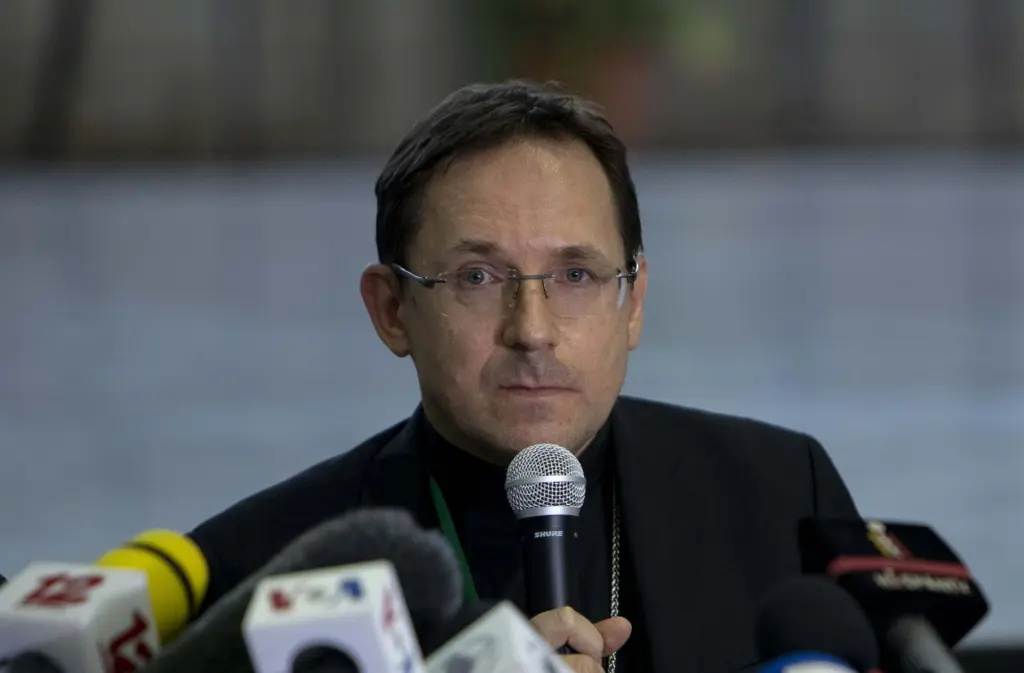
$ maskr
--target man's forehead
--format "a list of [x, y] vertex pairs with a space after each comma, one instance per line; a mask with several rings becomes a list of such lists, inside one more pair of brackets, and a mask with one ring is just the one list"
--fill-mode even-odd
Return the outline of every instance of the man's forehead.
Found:
[[[587, 148], [559, 143], [555, 152], [535, 152], [523, 145], [497, 149], [452, 165], [450, 169], [440, 174], [427, 186], [417, 237], [422, 252], [431, 256], [467, 254], [561, 257], [568, 259], [618, 259], [623, 254], [617, 212], [609, 183], [600, 164]], [[563, 166], [549, 170], [551, 161], [562, 161]], [[530, 165], [536, 162], [546, 165], [540, 169]]]
[[624, 251], [617, 227], [610, 232], [599, 232], [589, 226], [581, 232], [579, 228], [571, 228], [567, 231], [547, 231], [540, 235], [535, 231], [523, 231], [513, 225], [496, 223], [486, 227], [465, 227], [447, 226], [435, 221], [423, 221], [409, 253], [422, 262], [455, 262], [468, 258], [475, 258], [508, 263], [514, 266], [534, 263], [573, 262], [620, 265]]

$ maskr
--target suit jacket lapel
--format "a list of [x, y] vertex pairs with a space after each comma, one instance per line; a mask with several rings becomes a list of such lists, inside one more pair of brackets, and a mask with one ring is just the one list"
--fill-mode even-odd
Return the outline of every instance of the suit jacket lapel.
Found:
[[368, 465], [362, 491], [359, 498], [359, 507], [393, 507], [407, 510], [414, 515], [420, 525], [425, 528], [435, 528], [438, 524], [429, 496], [428, 471], [419, 446], [418, 425], [421, 421], [422, 409], [418, 407], [398, 433], [386, 443]]
[[613, 436], [621, 497], [620, 512], [625, 548], [636, 574], [640, 603], [650, 640], [653, 670], [717, 673], [744, 665], [745, 652], [723, 652], [715, 640], [702, 634], [716, 631], [723, 620], [729, 623], [729, 615], [718, 614], [732, 608], [720, 587], [731, 580], [723, 574], [713, 541], [724, 533], [715, 529], [718, 485], [708, 483], [716, 472], [706, 463], [707, 452], [692, 445], [701, 438], [681, 436], [679, 424], [664, 422], [665, 416], [633, 405], [627, 399], [618, 403], [613, 411]]

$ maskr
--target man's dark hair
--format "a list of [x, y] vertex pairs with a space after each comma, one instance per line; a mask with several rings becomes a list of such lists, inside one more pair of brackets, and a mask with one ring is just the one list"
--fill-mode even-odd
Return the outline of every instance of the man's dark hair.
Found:
[[377, 199], [376, 241], [380, 263], [404, 264], [407, 250], [420, 223], [422, 201], [427, 186], [437, 170], [444, 170], [458, 157], [494, 148], [519, 139], [536, 138], [584, 142], [601, 164], [610, 184], [618, 215], [618, 222], [628, 264], [642, 249], [641, 223], [635, 187], [628, 167], [625, 146], [595, 104], [565, 91], [561, 85], [551, 82], [543, 84], [515, 80], [497, 84], [471, 84], [455, 91], [418, 122], [399, 144], [377, 180], [375, 191]]

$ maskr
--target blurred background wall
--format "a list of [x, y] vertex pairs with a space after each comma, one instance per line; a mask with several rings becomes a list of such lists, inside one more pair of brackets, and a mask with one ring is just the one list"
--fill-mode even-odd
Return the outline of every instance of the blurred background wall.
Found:
[[461, 83], [514, 76], [557, 79], [603, 103], [633, 152], [653, 279], [643, 345], [633, 357], [626, 392], [761, 418], [812, 432], [831, 450], [865, 514], [929, 521], [959, 549], [993, 599], [993, 613], [971, 641], [1024, 641], [1024, 541], [1024, 151], [1024, 3], [1012, 0], [560, 0], [176, 0], [5, 0], [0, 6], [0, 573], [13, 574], [31, 559], [87, 560], [139, 530], [157, 525], [186, 529], [241, 497], [348, 447], [409, 413], [418, 399], [413, 370], [378, 345], [357, 293], [358, 272], [374, 259], [372, 185], [389, 152], [413, 121]]
[[416, 117], [461, 83], [514, 76], [559, 79], [602, 102], [631, 145], [665, 148], [775, 146], [796, 144], [969, 146], [1019, 144], [1024, 136], [1024, 40], [1024, 4], [1016, 0], [930, 0], [925, 4], [895, 0], [436, 0], [180, 0], [170, 3], [117, 0], [6, 0], [0, 7], [0, 149], [7, 157], [156, 158], [273, 157], [387, 150]]

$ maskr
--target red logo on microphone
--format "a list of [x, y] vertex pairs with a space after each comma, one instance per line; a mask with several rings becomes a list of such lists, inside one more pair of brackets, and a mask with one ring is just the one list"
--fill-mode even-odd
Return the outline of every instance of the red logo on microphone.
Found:
[[101, 584], [105, 579], [100, 575], [88, 575], [74, 576], [67, 573], [62, 573], [41, 578], [39, 587], [22, 600], [22, 605], [28, 605], [51, 608], [61, 608], [84, 603], [88, 600], [90, 591]]
[[126, 630], [114, 637], [106, 648], [100, 647], [107, 673], [135, 673], [140, 670], [153, 659], [154, 653], [144, 638], [151, 627], [143, 615], [137, 611], [133, 615], [133, 622]]
[[281, 612], [289, 610], [293, 604], [291, 597], [281, 590], [275, 589], [270, 592], [269, 597], [271, 607], [274, 612]]
[[390, 630], [394, 625], [395, 615], [394, 600], [392, 592], [388, 589], [384, 593], [383, 597], [382, 620], [384, 630]]

